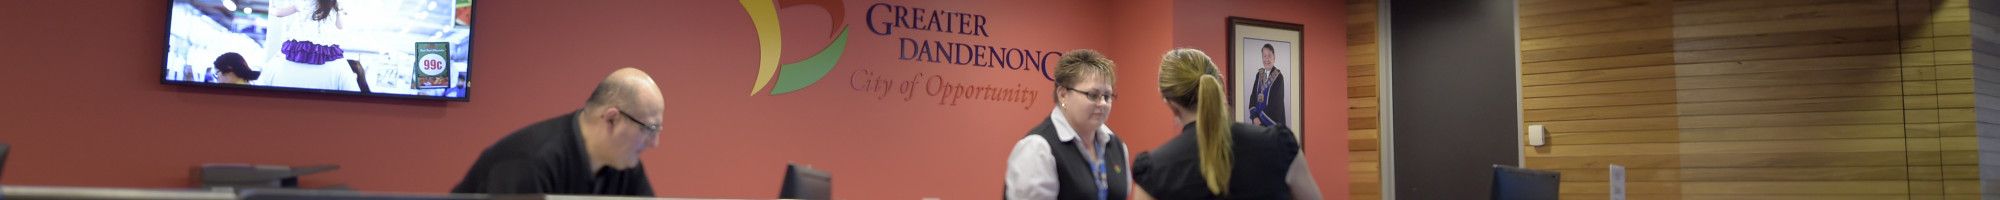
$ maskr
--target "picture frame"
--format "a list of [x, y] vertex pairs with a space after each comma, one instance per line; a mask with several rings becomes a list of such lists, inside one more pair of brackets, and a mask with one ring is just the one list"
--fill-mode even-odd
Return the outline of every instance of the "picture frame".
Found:
[[1307, 75], [1303, 71], [1303, 25], [1292, 23], [1233, 16], [1227, 18], [1226, 34], [1229, 51], [1223, 69], [1229, 77], [1225, 79], [1231, 97], [1233, 118], [1244, 123], [1268, 126], [1284, 126], [1297, 136], [1302, 136], [1302, 112], [1303, 108], [1301, 80]]

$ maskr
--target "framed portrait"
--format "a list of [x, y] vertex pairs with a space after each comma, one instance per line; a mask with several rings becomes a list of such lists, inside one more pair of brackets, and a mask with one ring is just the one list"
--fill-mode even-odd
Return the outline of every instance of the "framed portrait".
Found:
[[1227, 29], [1229, 55], [1223, 70], [1227, 71], [1234, 119], [1246, 123], [1267, 126], [1281, 126], [1289, 128], [1294, 134], [1301, 134], [1302, 121], [1301, 80], [1306, 74], [1302, 73], [1303, 25], [1291, 23], [1240, 17], [1229, 17]]

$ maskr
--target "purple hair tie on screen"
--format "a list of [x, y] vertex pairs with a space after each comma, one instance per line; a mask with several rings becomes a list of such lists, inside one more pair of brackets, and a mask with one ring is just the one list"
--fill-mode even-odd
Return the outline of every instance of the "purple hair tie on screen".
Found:
[[315, 64], [323, 64], [329, 61], [340, 59], [344, 57], [344, 50], [338, 45], [326, 45], [316, 44], [309, 41], [288, 40], [281, 45], [281, 53], [285, 54], [286, 60], [300, 63]]

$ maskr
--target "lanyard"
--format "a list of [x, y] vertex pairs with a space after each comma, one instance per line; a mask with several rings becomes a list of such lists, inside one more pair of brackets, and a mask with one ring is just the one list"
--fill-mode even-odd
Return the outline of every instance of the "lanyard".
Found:
[[[1108, 187], [1106, 171], [1104, 163], [1106, 162], [1105, 154], [1103, 144], [1097, 144], [1093, 145], [1097, 156], [1097, 162], [1092, 163], [1093, 165], [1092, 171], [1094, 175], [1093, 178], [1095, 181], [1098, 191], [1098, 200], [1106, 200], [1108, 197]], [[1083, 141], [1086, 142], [1096, 142], [1094, 141]]]

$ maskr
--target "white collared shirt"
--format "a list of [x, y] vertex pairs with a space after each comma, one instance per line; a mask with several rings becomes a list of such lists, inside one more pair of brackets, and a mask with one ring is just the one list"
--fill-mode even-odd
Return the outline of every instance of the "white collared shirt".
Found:
[[[1055, 199], [1058, 191], [1059, 184], [1056, 172], [1056, 161], [1052, 153], [1050, 144], [1044, 139], [1037, 135], [1028, 135], [1016, 142], [1008, 159], [1005, 181], [1007, 188], [1005, 192], [1007, 199]], [[1079, 138], [1077, 133], [1059, 109], [1054, 109], [1050, 115], [1050, 121], [1055, 128], [1060, 141], [1067, 142], [1074, 142]], [[1095, 138], [1098, 148], [1108, 144], [1110, 138], [1114, 135], [1108, 126], [1099, 125]], [[1081, 145], [1075, 145], [1082, 152], [1097, 152], [1091, 149], [1086, 149]], [[1129, 170], [1123, 170], [1124, 176], [1129, 184]], [[1103, 161], [1099, 158], [1093, 157], [1093, 165]], [[1129, 154], [1129, 148], [1125, 148], [1120, 151]]]

